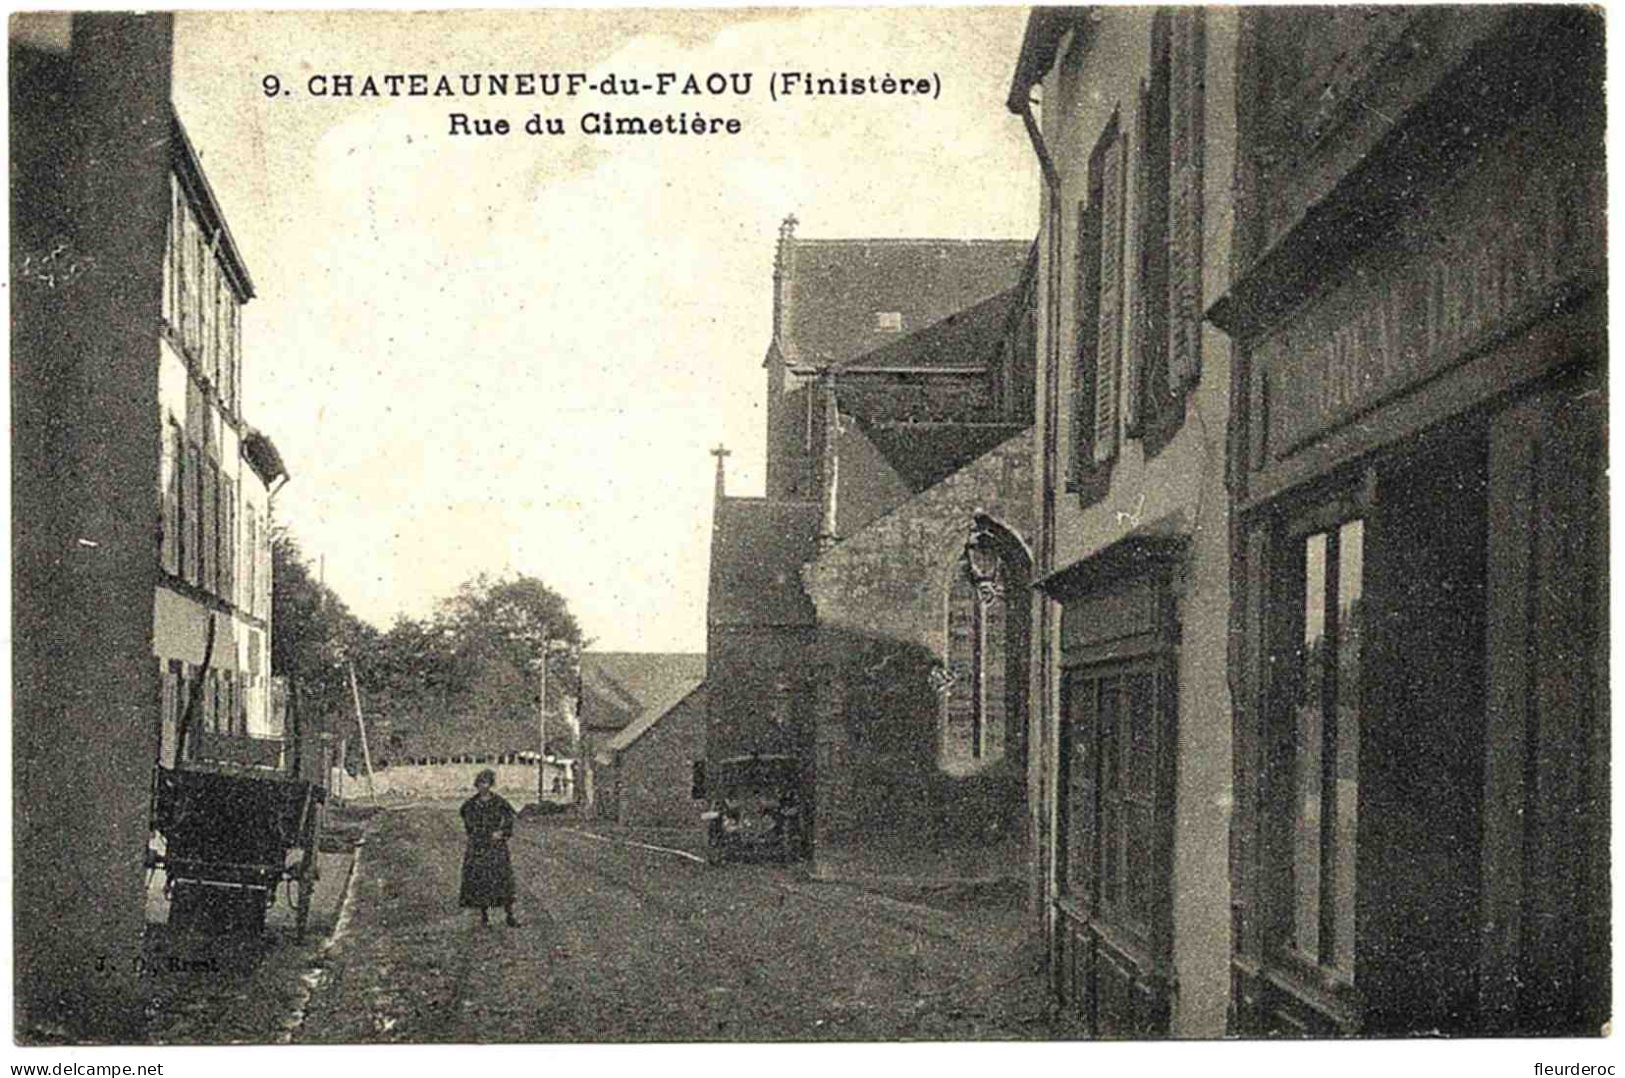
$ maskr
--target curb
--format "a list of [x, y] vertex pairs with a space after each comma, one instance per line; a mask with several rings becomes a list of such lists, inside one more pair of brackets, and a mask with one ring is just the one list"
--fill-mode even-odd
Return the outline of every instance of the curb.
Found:
[[353, 916], [360, 861], [373, 822], [369, 819], [364, 823], [362, 831], [353, 849], [344, 887], [333, 928], [317, 947], [306, 969], [299, 979], [300, 987], [297, 1004], [279, 1021], [276, 1043], [290, 1044], [303, 1027], [309, 1014], [311, 1001], [329, 979], [325, 963], [329, 955], [339, 943]]

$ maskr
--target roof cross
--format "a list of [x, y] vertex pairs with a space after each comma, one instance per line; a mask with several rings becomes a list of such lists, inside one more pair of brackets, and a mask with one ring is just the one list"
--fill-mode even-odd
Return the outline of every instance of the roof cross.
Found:
[[709, 451], [716, 459], [715, 486], [715, 495], [719, 502], [725, 495], [725, 459], [732, 453], [720, 442], [716, 447]]

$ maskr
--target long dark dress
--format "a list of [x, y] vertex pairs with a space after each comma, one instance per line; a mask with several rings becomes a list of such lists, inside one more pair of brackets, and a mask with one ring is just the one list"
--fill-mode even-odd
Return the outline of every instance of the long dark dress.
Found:
[[463, 804], [460, 811], [468, 837], [462, 869], [460, 907], [483, 908], [509, 905], [514, 901], [515, 884], [507, 842], [492, 837], [494, 832], [506, 837], [512, 835], [515, 819], [514, 809], [500, 796], [493, 794], [488, 798], [471, 797]]

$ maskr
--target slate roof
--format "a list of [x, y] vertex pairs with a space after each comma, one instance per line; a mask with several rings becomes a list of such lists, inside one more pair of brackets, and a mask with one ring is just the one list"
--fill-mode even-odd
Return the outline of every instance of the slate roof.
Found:
[[1055, 63], [1058, 49], [1068, 30], [1076, 26], [1092, 36], [1094, 21], [1090, 19], [1091, 9], [1086, 7], [1055, 7], [1034, 7], [1029, 17], [1006, 105], [1011, 112], [1021, 113], [1029, 100], [1031, 87], [1042, 79]]
[[865, 368], [984, 368], [997, 359], [1009, 319], [1022, 298], [1023, 287], [1019, 284], [902, 337], [892, 340], [844, 365], [841, 369], [859, 376]]
[[704, 683], [701, 681], [673, 693], [671, 698], [652, 705], [637, 719], [625, 727], [606, 742], [601, 756], [621, 751], [631, 746], [665, 717], [696, 694], [704, 692]]
[[622, 730], [656, 707], [666, 711], [704, 679], [706, 658], [703, 653], [585, 652], [581, 657], [581, 703], [578, 718], [582, 730]]
[[875, 398], [861, 391], [865, 371], [892, 368], [993, 369], [1013, 319], [1025, 301], [1036, 270], [1036, 249], [1028, 244], [1020, 278], [1014, 286], [853, 360], [843, 370], [848, 393], [843, 395], [841, 377], [835, 383], [843, 414], [853, 417], [876, 450], [916, 493], [931, 487], [1032, 424], [1029, 416], [1015, 422], [972, 421], [967, 419], [922, 422], [880, 418], [865, 414], [866, 403]]
[[[784, 268], [786, 306], [777, 344], [791, 366], [840, 366], [1016, 285], [1032, 245], [1030, 240], [849, 239], [803, 239], [792, 237], [782, 240], [781, 261]], [[901, 317], [901, 330], [880, 330], [875, 316], [881, 312], [897, 312]]]
[[816, 622], [815, 609], [801, 587], [800, 567], [816, 555], [816, 538], [821, 522], [821, 508], [817, 503], [749, 498], [723, 498], [717, 505], [712, 538], [707, 624], [714, 626], [811, 626]]
[[1027, 423], [898, 422], [873, 424], [860, 421], [860, 427], [876, 449], [917, 494], [935, 485], [1031, 425]]

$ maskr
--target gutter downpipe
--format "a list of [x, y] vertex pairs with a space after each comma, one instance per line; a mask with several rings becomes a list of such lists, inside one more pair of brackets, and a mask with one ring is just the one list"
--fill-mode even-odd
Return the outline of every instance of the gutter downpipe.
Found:
[[[1042, 579], [1054, 572], [1056, 471], [1060, 342], [1060, 316], [1062, 204], [1062, 181], [1034, 112], [1033, 88], [1028, 86], [1018, 105], [1013, 99], [1009, 106], [1021, 116], [1045, 181], [1045, 277], [1044, 435], [1041, 448], [1042, 488], [1038, 579]], [[1044, 829], [1048, 842], [1033, 842], [1041, 864], [1036, 897], [1045, 938], [1047, 958], [1054, 955], [1056, 924], [1051, 902], [1056, 878], [1055, 786], [1058, 775], [1058, 719], [1053, 702], [1056, 698], [1054, 665], [1055, 601], [1042, 591], [1038, 597], [1036, 673], [1038, 712], [1043, 720], [1040, 727], [1039, 790], [1029, 792], [1030, 800], [1045, 812], [1044, 786], [1050, 787], [1051, 797]], [[1059, 989], [1057, 965], [1049, 959], [1050, 991]]]

